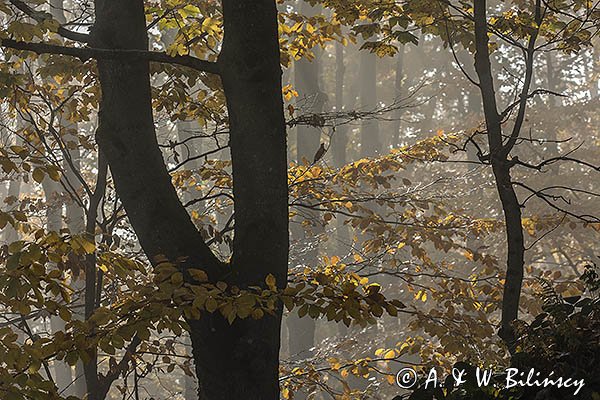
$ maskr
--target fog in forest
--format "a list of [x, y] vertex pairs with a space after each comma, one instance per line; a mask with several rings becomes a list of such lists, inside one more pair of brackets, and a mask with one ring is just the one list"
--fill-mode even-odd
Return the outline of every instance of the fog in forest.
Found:
[[[0, 400], [42, 399], [95, 400], [344, 399], [600, 399], [600, 307], [599, 249], [600, 228], [600, 41], [600, 1], [525, 1], [221, 0], [93, 0], [0, 0]], [[521, 382], [509, 388], [508, 367], [554, 381], [547, 385]], [[494, 375], [489, 385], [474, 384], [476, 367], [488, 368]], [[468, 381], [458, 382], [454, 371], [465, 371]]]

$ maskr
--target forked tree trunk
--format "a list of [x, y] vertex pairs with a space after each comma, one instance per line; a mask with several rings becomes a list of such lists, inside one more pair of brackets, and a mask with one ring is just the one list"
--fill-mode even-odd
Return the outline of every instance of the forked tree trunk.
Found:
[[[488, 46], [486, 0], [474, 0], [475, 38], [476, 43], [475, 66], [479, 79], [479, 87], [481, 92], [486, 123], [489, 148], [489, 157], [495, 179], [496, 186], [504, 212], [508, 252], [507, 259], [507, 266], [502, 305], [502, 320], [499, 335], [507, 344], [510, 350], [514, 350], [515, 333], [511, 323], [518, 318], [519, 304], [524, 270], [524, 238], [521, 217], [521, 207], [512, 182], [511, 168], [514, 164], [508, 158], [508, 154], [514, 145], [510, 139], [504, 144], [501, 120], [497, 107]], [[532, 71], [532, 52], [527, 65], [527, 71], [518, 115], [513, 130], [512, 137], [518, 136], [523, 119]]]
[[[212, 280], [221, 279], [241, 287], [263, 284], [268, 273], [273, 274], [279, 286], [284, 286], [287, 278], [288, 234], [286, 137], [281, 88], [281, 75], [276, 4], [273, 0], [223, 0], [224, 38], [219, 66], [228, 106], [235, 204], [234, 252], [230, 266], [223, 265], [208, 248], [180, 202], [164, 164], [155, 133], [152, 112], [148, 62], [143, 60], [98, 60], [102, 95], [97, 141], [109, 164], [116, 188], [141, 245], [150, 260], [161, 254], [172, 260], [187, 256], [180, 264], [181, 268], [203, 268]], [[280, 340], [281, 310], [281, 306], [275, 314], [258, 320], [237, 320], [231, 325], [219, 314], [203, 315], [200, 321], [189, 321], [200, 399], [215, 400], [225, 399], [274, 400], [279, 399], [278, 360]], [[96, 20], [93, 36], [95, 47], [146, 50], [148, 45], [143, 4], [141, 0], [115, 1], [95, 0]], [[91, 400], [99, 399], [90, 387]]]

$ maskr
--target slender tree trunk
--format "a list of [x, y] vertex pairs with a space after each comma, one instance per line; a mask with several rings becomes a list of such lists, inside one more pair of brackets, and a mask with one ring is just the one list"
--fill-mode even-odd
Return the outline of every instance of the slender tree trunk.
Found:
[[[335, 101], [336, 112], [341, 112], [345, 110], [344, 95], [344, 87], [346, 70], [345, 61], [345, 47], [340, 43], [336, 43], [335, 47], [336, 51]], [[348, 131], [346, 124], [341, 126], [338, 126], [332, 136], [332, 141], [331, 146], [333, 154], [334, 166], [339, 167], [345, 165], [347, 161]]]
[[[360, 104], [363, 111], [374, 110], [377, 106], [378, 101], [377, 96], [377, 56], [366, 51], [360, 51]], [[377, 155], [381, 150], [381, 143], [379, 127], [379, 122], [375, 119], [363, 120], [361, 127], [361, 157], [372, 157]]]
[[586, 65], [587, 79], [590, 79], [588, 84], [590, 92], [590, 96], [592, 100], [597, 99], [598, 97], [599, 91], [597, 73], [598, 69], [597, 54], [597, 50], [595, 46], [592, 46], [589, 50], [589, 56], [586, 56], [585, 61]]
[[[9, 244], [15, 241], [19, 240], [19, 235], [16, 229], [14, 229], [12, 225], [8, 224], [2, 229], [2, 243]], [[12, 180], [11, 178], [8, 185], [7, 196], [3, 200], [7, 198], [13, 198], [17, 199], [19, 197], [21, 190], [21, 180], [14, 176]]]
[[[187, 145], [183, 147], [181, 157], [183, 159], [196, 156], [202, 152], [201, 139], [193, 140], [189, 139], [199, 127], [198, 124], [188, 121], [177, 121], [177, 128], [178, 138], [180, 142], [188, 140]], [[197, 383], [193, 376], [184, 375], [184, 395], [186, 400], [194, 400], [198, 398], [197, 393]], [[193, 192], [188, 188], [183, 195], [183, 200], [185, 204], [194, 199]], [[187, 333], [183, 340], [186, 349], [191, 347], [191, 339]], [[198, 160], [189, 163], [188, 166], [191, 170], [197, 168], [200, 164]], [[195, 209], [201, 213], [202, 203]]]
[[[2, 200], [2, 206], [6, 205], [3, 201], [9, 198], [14, 199], [18, 199], [22, 189], [22, 183], [20, 177], [15, 176], [13, 171], [13, 179], [9, 179], [8, 187], [6, 195]], [[1, 243], [9, 244], [15, 241], [19, 240], [19, 233], [12, 225], [8, 224], [2, 229]], [[2, 135], [1, 139], [8, 144], [22, 145], [22, 140], [17, 134], [14, 141], [10, 138], [8, 130], [5, 130], [4, 127], [0, 127], [0, 132]], [[19, 130], [24, 129], [25, 125], [25, 121], [18, 115], [16, 123], [16, 129]]]
[[[61, 198], [62, 192], [60, 184], [46, 177], [42, 183], [43, 188], [46, 201], [46, 229], [50, 232], [59, 232], [62, 228], [62, 211], [63, 203]], [[62, 361], [55, 360], [53, 363], [54, 367], [54, 381], [59, 391], [64, 391], [72, 382], [71, 368], [68, 364]], [[49, 319], [52, 332], [65, 331], [65, 323], [59, 316], [53, 316]]]
[[[549, 90], [556, 93], [559, 91], [560, 79], [559, 71], [554, 68], [553, 57], [551, 52], [546, 52], [546, 67], [548, 91]], [[547, 158], [555, 157], [559, 155], [558, 143], [556, 141], [558, 138], [556, 126], [548, 126], [547, 129], [548, 134], [547, 153]], [[560, 103], [559, 97], [549, 95], [547, 104], [549, 115], [553, 112], [555, 112]], [[550, 166], [550, 169], [555, 175], [559, 173], [560, 163], [556, 163]]]
[[[18, 240], [19, 236], [17, 231], [8, 223], [3, 230], [3, 235], [2, 242], [8, 244]], [[10, 181], [8, 186], [7, 197], [10, 198], [18, 198], [20, 194], [21, 184], [20, 179], [14, 179]]]
[[[46, 204], [46, 229], [50, 232], [61, 232], [63, 220], [62, 213], [63, 206], [62, 193], [62, 189], [59, 183], [52, 180], [46, 176], [42, 183]], [[71, 368], [65, 361], [53, 360], [54, 380], [59, 392], [66, 390], [72, 382]], [[52, 316], [50, 319], [50, 326], [53, 333], [60, 331], [65, 331], [65, 322], [58, 316]]]
[[[70, 162], [65, 162], [63, 168], [65, 172], [64, 179], [68, 182], [67, 187], [71, 188], [73, 198], [67, 200], [65, 206], [66, 210], [65, 217], [67, 227], [72, 234], [81, 234], [85, 232], [85, 209], [74, 199], [83, 197], [82, 185], [77, 176], [81, 174], [81, 154], [79, 146], [67, 146], [69, 149], [69, 156]], [[72, 276], [71, 286], [76, 294], [74, 302], [74, 318], [81, 320], [85, 320], [85, 278], [82, 270]], [[73, 372], [72, 381], [66, 393], [81, 398], [87, 393], [84, 374], [83, 363], [78, 361]], [[66, 143], [72, 141], [77, 142], [76, 132], [78, 128], [76, 124], [71, 124], [65, 123], [65, 129], [71, 131], [64, 135]]]
[[[336, 112], [346, 111], [346, 96], [344, 95], [346, 72], [346, 67], [345, 58], [346, 48], [340, 43], [336, 43], [336, 63], [335, 86], [335, 102]], [[347, 157], [347, 149], [349, 140], [348, 133], [348, 128], [345, 124], [337, 127], [333, 134], [331, 146], [333, 153], [333, 158], [334, 166], [338, 168], [344, 166], [348, 162]], [[336, 252], [341, 258], [345, 255], [351, 247], [350, 242], [351, 240], [349, 227], [343, 223], [345, 219], [341, 214], [336, 217], [336, 233], [335, 237], [336, 243]], [[338, 326], [338, 331], [340, 335], [346, 335], [348, 331], [347, 327], [341, 322]]]
[[[523, 277], [524, 261], [524, 238], [521, 217], [521, 207], [514, 189], [512, 182], [510, 170], [513, 164], [507, 159], [508, 154], [512, 148], [509, 143], [503, 145], [503, 136], [500, 116], [497, 107], [488, 44], [486, 8], [486, 0], [475, 0], [474, 5], [476, 52], [475, 57], [475, 65], [479, 82], [487, 128], [487, 134], [490, 152], [489, 156], [505, 218], [506, 231], [508, 250], [506, 276], [503, 295], [501, 328], [499, 333], [512, 351], [514, 344], [515, 335], [511, 324], [518, 316], [520, 295]], [[524, 108], [526, 104], [526, 95], [521, 97], [522, 102], [513, 133], [518, 134], [524, 115]], [[531, 79], [531, 65], [528, 65], [528, 74], [525, 79], [524, 93], [527, 94], [529, 83]]]
[[[80, 360], [77, 364], [74, 377], [72, 369], [66, 362], [55, 361], [55, 380], [60, 392], [66, 395], [72, 395], [83, 397], [86, 393], [85, 380], [83, 376], [83, 366]], [[78, 146], [66, 146], [68, 150], [63, 167], [65, 174], [63, 179], [64, 186], [71, 192], [71, 196], [76, 198], [82, 195], [81, 184], [77, 176], [80, 171], [80, 150]], [[83, 208], [73, 198], [64, 204], [66, 209], [65, 219], [68, 228], [72, 234], [83, 234], [85, 224]], [[84, 319], [84, 283], [83, 274], [73, 275], [71, 287], [78, 293], [74, 303], [75, 309], [74, 313], [75, 318]], [[77, 142], [76, 134], [77, 125], [69, 122], [62, 111], [59, 117], [60, 130], [66, 144], [71, 141]], [[61, 24], [66, 23], [63, 0], [50, 0], [49, 5], [52, 16]], [[54, 316], [51, 320], [51, 331], [64, 330], [66, 324], [59, 318]], [[57, 214], [54, 218], [60, 218], [60, 222], [54, 221], [58, 230], [62, 224], [62, 212], [63, 200], [54, 208], [59, 208], [53, 212]], [[45, 183], [49, 190], [59, 190], [59, 184], [52, 182]]]
[[[405, 46], [401, 45], [396, 59], [395, 72], [395, 101], [401, 100], [405, 95], [403, 86], [405, 73], [404, 66]], [[403, 110], [400, 109], [395, 112], [394, 121], [392, 125], [392, 139], [391, 148], [395, 148], [399, 146], [402, 126], [401, 120], [403, 115]]]
[[[295, 87], [299, 94], [298, 101], [302, 113], [322, 113], [326, 98], [320, 87], [319, 80], [322, 51], [315, 47], [315, 57], [312, 61], [305, 59], [298, 60], [294, 66], [294, 73]], [[286, 319], [289, 341], [288, 350], [291, 357], [295, 359], [305, 359], [311, 356], [310, 350], [314, 345], [316, 326], [315, 320], [311, 318], [299, 318], [296, 313], [291, 313]], [[292, 228], [292, 239], [301, 243], [298, 247], [307, 250], [302, 252], [301, 262], [308, 267], [314, 267], [318, 261], [319, 248], [318, 243], [310, 242], [310, 237], [317, 237], [324, 232], [321, 226], [312, 227], [310, 232], [306, 230], [299, 224], [294, 224]], [[300, 165], [305, 158], [310, 164], [321, 143], [321, 129], [312, 126], [300, 125], [297, 129], [297, 161]], [[302, 3], [301, 14], [309, 16], [315, 14], [315, 10], [306, 3]], [[308, 218], [316, 218], [316, 214], [308, 212]]]

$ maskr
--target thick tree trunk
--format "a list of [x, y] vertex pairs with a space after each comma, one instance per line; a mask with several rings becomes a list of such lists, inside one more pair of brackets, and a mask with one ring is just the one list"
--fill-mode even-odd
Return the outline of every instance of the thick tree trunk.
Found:
[[[271, 0], [257, 0], [250, 2], [223, 0], [225, 38], [219, 61], [229, 114], [231, 151], [233, 166], [235, 209], [234, 255], [232, 261], [232, 282], [240, 286], [263, 285], [266, 273], [272, 273], [280, 286], [284, 286], [287, 278], [288, 234], [286, 138], [281, 91], [281, 74], [277, 25], [277, 14], [275, 2]], [[281, 310], [275, 314], [258, 320], [237, 320], [231, 326], [216, 314], [193, 324], [192, 339], [201, 399], [224, 399], [274, 400], [279, 398], [278, 363], [280, 340]]]
[[[225, 280], [240, 287], [263, 284], [268, 273], [273, 274], [281, 288], [285, 285], [287, 276], [288, 234], [286, 138], [281, 87], [281, 75], [276, 6], [273, 0], [258, 0], [247, 2], [223, 0], [223, 8], [225, 37], [219, 62], [229, 113], [231, 150], [233, 166], [235, 209], [234, 251], [230, 267], [226, 268], [214, 255], [203, 241], [177, 196], [165, 167], [155, 134], [152, 114], [148, 62], [141, 60], [98, 60], [102, 96], [97, 141], [108, 160], [117, 190], [144, 251], [151, 260], [161, 254], [172, 260], [188, 257], [179, 264], [184, 271], [187, 267], [204, 268], [212, 280]], [[281, 306], [275, 314], [258, 320], [246, 319], [229, 324], [220, 314], [203, 315], [200, 321], [189, 321], [200, 399], [216, 400], [221, 399], [275, 400], [279, 398], [278, 371], [278, 355], [280, 342]], [[147, 35], [142, 0], [111, 2], [96, 0], [96, 20], [93, 46], [104, 48], [147, 49]]]
[[[221, 265], [205, 244], [178, 198], [164, 163], [155, 133], [152, 111], [148, 61], [134, 60], [97, 60], [102, 93], [96, 139], [109, 164], [117, 192], [127, 212], [129, 219], [148, 258], [152, 261], [160, 254], [173, 261], [184, 255], [188, 257], [185, 264], [203, 268], [214, 277], [219, 271]], [[143, 2], [139, 0], [132, 0], [124, 2], [112, 2], [97, 0], [95, 4], [96, 21], [92, 37], [92, 46], [109, 49], [134, 49], [147, 50], [148, 45]], [[99, 381], [95, 361], [85, 365], [85, 371], [89, 400], [102, 400], [109, 388]], [[89, 289], [95, 286], [95, 269], [89, 264], [86, 273]], [[86, 316], [93, 310], [90, 306], [94, 301], [91, 297], [86, 300]]]

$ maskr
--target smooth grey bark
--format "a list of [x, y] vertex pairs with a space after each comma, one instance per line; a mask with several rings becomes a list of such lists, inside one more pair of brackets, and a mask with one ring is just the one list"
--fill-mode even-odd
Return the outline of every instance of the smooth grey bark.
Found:
[[[401, 45], [398, 52], [395, 65], [394, 100], [397, 101], [404, 98], [406, 95], [404, 87], [406, 73], [404, 63], [406, 45]], [[391, 129], [392, 136], [391, 143], [391, 147], [395, 148], [399, 146], [402, 126], [402, 119], [404, 112], [402, 109], [398, 109], [395, 113], [393, 123]]]
[[[336, 43], [335, 48], [335, 59], [336, 63], [335, 76], [335, 102], [336, 112], [341, 112], [345, 110], [345, 99], [344, 95], [346, 71], [345, 58], [345, 47], [340, 43]], [[347, 162], [348, 130], [347, 125], [343, 125], [336, 127], [335, 132], [333, 132], [331, 145], [333, 156], [334, 166], [339, 167], [345, 165]]]
[[[62, 189], [59, 183], [52, 180], [47, 176], [42, 183], [46, 204], [46, 229], [50, 232], [59, 232], [62, 228], [62, 210], [63, 206], [62, 195]], [[53, 363], [54, 375], [54, 380], [59, 392], [64, 391], [72, 382], [71, 367], [64, 362], [55, 360]], [[49, 319], [52, 332], [65, 331], [65, 323], [59, 316], [53, 316]]]
[[[298, 101], [298, 107], [301, 113], [313, 113], [317, 114], [323, 111], [327, 95], [321, 90], [320, 79], [322, 50], [314, 47], [315, 58], [311, 61], [304, 58], [294, 63], [294, 75], [295, 87], [299, 94]], [[316, 321], [311, 318], [300, 318], [295, 312], [289, 314], [285, 321], [288, 328], [288, 350], [291, 357], [296, 360], [309, 358], [312, 354], [310, 350], [314, 345], [316, 329]], [[309, 228], [310, 232], [298, 224], [294, 224], [291, 231], [292, 235], [292, 240], [300, 244], [302, 255], [300, 259], [307, 267], [314, 267], [318, 262], [319, 245], [308, 240], [309, 238], [323, 234], [323, 228], [319, 225]], [[299, 124], [297, 128], [297, 163], [302, 164], [304, 159], [312, 163], [315, 155], [320, 146], [321, 140], [321, 128]], [[319, 11], [303, 1], [301, 11], [302, 15], [313, 15]], [[306, 217], [318, 219], [316, 215], [308, 211]]]
[[[81, 152], [78, 145], [67, 146], [69, 161], [64, 162], [63, 169], [65, 172], [64, 179], [68, 182], [67, 186], [73, 191], [71, 198], [66, 200], [65, 207], [65, 221], [68, 229], [71, 234], [84, 234], [86, 225], [85, 218], [85, 211], [82, 206], [75, 198], [83, 198], [83, 188], [81, 183], [76, 175], [81, 173]], [[82, 270], [77, 274], [73, 275], [71, 285], [76, 294], [74, 301], [74, 310], [73, 314], [74, 318], [81, 320], [85, 320], [85, 278]], [[83, 363], [79, 360], [71, 374], [72, 382], [65, 393], [71, 395], [81, 398], [87, 393], [86, 385], [84, 375]], [[65, 136], [65, 143], [73, 142], [77, 145], [77, 124], [64, 123], [66, 129], [70, 131]]]
[[[18, 198], [20, 194], [21, 190], [21, 183], [20, 179], [10, 179], [7, 190], [7, 196], [3, 199], [10, 198]], [[19, 238], [18, 232], [8, 223], [3, 230], [2, 235], [2, 242], [8, 244], [18, 240]]]
[[[360, 106], [363, 111], [368, 110], [374, 110], [377, 106], [378, 101], [377, 94], [377, 56], [366, 51], [360, 51], [360, 70], [359, 74], [360, 80]], [[360, 137], [361, 145], [361, 157], [373, 157], [379, 154], [381, 150], [381, 143], [379, 123], [376, 119], [364, 119], [361, 124], [361, 133]]]
[[[63, 199], [65, 192], [59, 183], [46, 178], [43, 183], [47, 201], [51, 201], [49, 212], [53, 215], [48, 215], [48, 231], [58, 231], [62, 226], [62, 217], [63, 205], [66, 209], [65, 217], [67, 226], [72, 234], [79, 234], [83, 232], [84, 222], [84, 214], [81, 206], [72, 200], [65, 203]], [[83, 372], [82, 363], [78, 362], [75, 372], [65, 361], [54, 361], [55, 379], [59, 392], [65, 395], [73, 395], [82, 397], [86, 394], [85, 381], [81, 376]], [[78, 146], [66, 146], [68, 150], [63, 155], [65, 161], [63, 167], [64, 172], [63, 183], [65, 189], [72, 191], [71, 196], [80, 196], [78, 192], [81, 188], [81, 184], [75, 175], [80, 169], [80, 151]], [[81, 275], [74, 276], [70, 286], [78, 293], [74, 303], [75, 308], [74, 313], [75, 318], [83, 319], [83, 279]], [[63, 112], [59, 110], [59, 129], [63, 135], [65, 143], [76, 140], [75, 135], [77, 126], [67, 121]], [[51, 16], [61, 24], [66, 23], [63, 0], [50, 0], [49, 4]], [[51, 332], [64, 331], [66, 323], [60, 318], [56, 316], [51, 318]], [[61, 197], [60, 201], [53, 197]]]
[[[177, 135], [180, 142], [189, 141], [194, 134], [194, 131], [199, 129], [198, 124], [190, 121], [179, 121], [176, 123], [177, 129]], [[184, 380], [184, 395], [186, 400], [194, 400], [198, 398], [197, 394], [198, 386], [195, 378], [185, 375]], [[202, 148], [200, 140], [193, 140], [186, 146], [184, 146], [184, 154], [180, 155], [185, 159], [187, 157], [193, 157], [202, 153]], [[184, 204], [191, 201], [195, 198], [189, 189], [183, 193], [182, 199], [183, 197]], [[191, 348], [191, 339], [187, 333], [183, 340], [185, 346]], [[199, 163], [196, 159], [188, 164], [189, 168], [193, 169], [198, 167]], [[202, 207], [201, 203], [198, 207]]]

